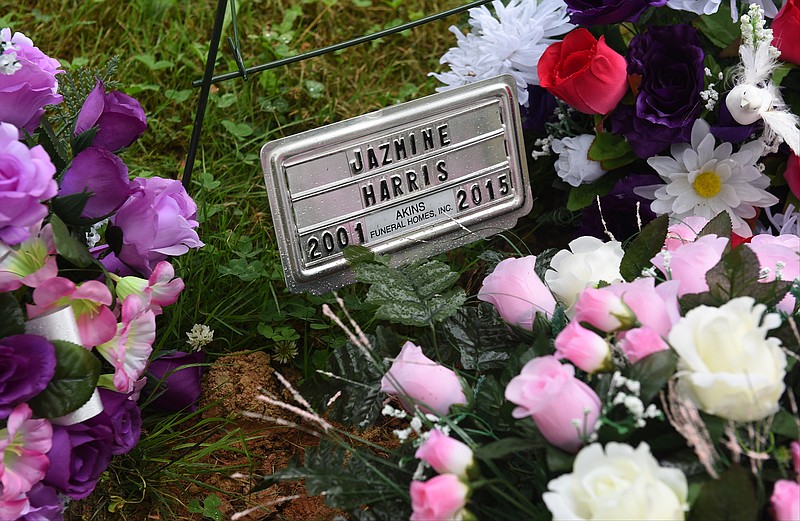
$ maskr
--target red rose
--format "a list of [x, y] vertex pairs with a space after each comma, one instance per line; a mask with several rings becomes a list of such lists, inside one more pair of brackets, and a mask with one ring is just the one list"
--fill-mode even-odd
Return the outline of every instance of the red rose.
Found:
[[772, 44], [781, 51], [781, 60], [796, 64], [800, 64], [800, 3], [796, 0], [787, 0], [774, 19], [771, 25], [773, 33], [773, 40]]
[[544, 52], [538, 63], [538, 72], [541, 86], [579, 111], [588, 114], [606, 114], [615, 108], [627, 90], [626, 59], [606, 45], [604, 36], [597, 40], [587, 29], [579, 28], [567, 34], [563, 41], [552, 44]]
[[786, 168], [784, 172], [784, 177], [792, 193], [795, 197], [800, 198], [800, 157], [793, 154], [788, 159]]

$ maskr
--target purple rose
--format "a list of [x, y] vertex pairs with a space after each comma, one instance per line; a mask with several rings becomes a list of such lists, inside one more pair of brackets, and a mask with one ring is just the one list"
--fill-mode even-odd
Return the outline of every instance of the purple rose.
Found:
[[53, 487], [60, 492], [74, 499], [83, 499], [92, 492], [100, 476], [107, 468], [111, 459], [114, 436], [110, 426], [102, 424], [90, 426], [84, 422], [68, 426], [53, 425], [52, 448], [47, 455], [50, 461], [50, 465], [43, 481], [46, 484]]
[[85, 190], [93, 194], [88, 200], [81, 214], [85, 218], [99, 218], [107, 216], [115, 211], [127, 200], [131, 193], [130, 182], [128, 176], [128, 168], [120, 158], [105, 149], [93, 146], [83, 150], [73, 158], [71, 165], [66, 171], [62, 179], [58, 196], [65, 196], [80, 193]]
[[[0, 122], [0, 177], [0, 242], [10, 245], [18, 244], [29, 238], [29, 227], [39, 223], [47, 214], [47, 207], [40, 202], [56, 196], [58, 187], [54, 177], [56, 169], [43, 147], [39, 145], [29, 149], [24, 143], [20, 142], [17, 128], [10, 124]], [[0, 107], [3, 103], [0, 94]]]
[[704, 55], [697, 32], [688, 25], [650, 26], [647, 31], [634, 37], [630, 44], [627, 57], [628, 63], [628, 74], [634, 78], [641, 78], [634, 106], [620, 105], [610, 116], [612, 131], [624, 135], [630, 143], [633, 150], [639, 157], [647, 158], [657, 154], [673, 143], [689, 142], [693, 122], [699, 117], [704, 105], [699, 95], [704, 87]]
[[134, 448], [138, 443], [140, 438], [142, 421], [141, 416], [141, 411], [135, 400], [130, 399], [130, 394], [120, 393], [102, 388], [98, 388], [103, 405], [103, 412], [85, 421], [88, 426], [106, 425], [112, 429], [114, 443], [110, 452], [115, 455], [125, 454]]
[[571, 23], [582, 26], [603, 25], [617, 23], [625, 21], [636, 22], [644, 11], [650, 6], [658, 7], [666, 4], [667, 0], [565, 0]]
[[726, 99], [728, 93], [725, 93], [721, 98], [718, 104], [719, 108], [719, 115], [715, 124], [711, 126], [710, 132], [718, 140], [733, 143], [740, 143], [748, 139], [753, 134], [761, 129], [763, 125], [760, 119], [755, 123], [748, 125], [742, 125], [735, 120], [731, 114], [727, 106]]
[[575, 237], [587, 235], [593, 236], [603, 240], [609, 240], [603, 225], [604, 219], [607, 228], [617, 240], [622, 242], [631, 237], [639, 231], [639, 222], [643, 227], [657, 216], [650, 208], [650, 200], [635, 194], [634, 189], [640, 186], [647, 186], [659, 183], [661, 179], [656, 175], [630, 175], [618, 181], [610, 193], [600, 198], [600, 209], [596, 201], [582, 211], [581, 225]]
[[154, 393], [155, 397], [151, 403], [158, 408], [169, 412], [187, 411], [192, 412], [197, 410], [197, 402], [201, 394], [201, 380], [203, 367], [195, 364], [202, 364], [205, 360], [205, 353], [201, 351], [188, 353], [184, 352], [173, 352], [157, 358], [151, 361], [147, 370], [149, 381], [156, 382], [157, 387]]
[[15, 406], [28, 400], [43, 391], [55, 374], [56, 362], [55, 346], [42, 336], [24, 334], [11, 336], [0, 339], [0, 390], [0, 419], [7, 419]]
[[131, 145], [147, 128], [145, 112], [137, 100], [119, 91], [105, 93], [104, 84], [98, 80], [95, 87], [87, 97], [76, 120], [75, 129], [76, 136], [96, 125], [98, 130], [94, 138], [93, 146], [115, 151]]
[[[57, 85], [56, 74], [63, 72], [57, 69], [60, 65], [58, 61], [48, 57], [33, 45], [32, 41], [21, 33], [11, 33], [10, 29], [4, 27], [0, 32], [1, 53], [4, 58], [0, 63], [0, 121], [12, 124], [31, 133], [37, 128], [46, 105], [59, 104], [63, 97], [57, 93]], [[11, 65], [3, 65], [6, 61]]]
[[20, 518], [20, 521], [62, 521], [63, 517], [62, 513], [64, 509], [64, 505], [58, 496], [56, 490], [51, 487], [44, 485], [40, 482], [33, 486], [33, 488], [28, 492], [29, 508], [28, 512]]
[[111, 224], [122, 230], [122, 243], [120, 249], [116, 254], [120, 261], [137, 270], [145, 276], [149, 276], [156, 264], [170, 256], [182, 255], [192, 248], [200, 248], [203, 244], [194, 230], [198, 225], [196, 218], [197, 206], [179, 181], [155, 177], [150, 179], [138, 178], [131, 183], [133, 192], [129, 198], [111, 219]]

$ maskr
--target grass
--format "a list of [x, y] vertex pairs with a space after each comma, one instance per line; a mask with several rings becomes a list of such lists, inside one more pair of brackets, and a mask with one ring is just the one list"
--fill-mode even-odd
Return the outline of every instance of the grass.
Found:
[[[439, 68], [438, 59], [455, 41], [446, 28], [465, 19], [454, 17], [355, 48], [252, 76], [248, 83], [237, 79], [213, 87], [190, 191], [199, 206], [200, 235], [206, 246], [174, 260], [176, 271], [187, 283], [182, 297], [159, 318], [156, 350], [181, 349], [187, 332], [197, 322], [215, 329], [215, 341], [208, 349], [213, 358], [235, 352], [265, 350], [296, 341], [299, 353], [292, 363], [304, 378], [323, 365], [329, 349], [345, 340], [318, 311], [332, 296], [293, 295], [286, 291], [259, 161], [259, 148], [268, 141], [434, 92], [436, 82], [426, 74]], [[103, 67], [113, 55], [119, 56], [118, 80], [125, 91], [140, 100], [148, 116], [148, 131], [123, 157], [133, 176], [181, 177], [199, 94], [190, 84], [202, 75], [216, 3], [208, 0], [16, 0], [0, 0], [0, 26], [25, 33], [46, 53], [61, 60], [66, 68]], [[191, 483], [204, 483], [202, 475], [238, 469], [221, 469], [203, 458], [217, 450], [244, 451], [252, 461], [264, 455], [246, 453], [248, 437], [226, 418], [203, 418], [199, 415], [146, 415], [145, 435], [133, 453], [116, 459], [94, 494], [70, 510], [74, 519], [136, 518], [143, 512], [160, 512], [161, 519], [179, 519], [190, 515], [188, 500], [173, 492]], [[460, 5], [460, 0], [299, 0], [290, 4], [273, 0], [244, 0], [237, 2], [237, 19], [245, 65], [253, 65], [331, 44]], [[348, 307], [363, 324], [369, 320], [356, 286], [341, 291]], [[236, 69], [228, 48], [222, 48], [215, 68], [218, 73]], [[223, 36], [233, 35], [229, 24]]]

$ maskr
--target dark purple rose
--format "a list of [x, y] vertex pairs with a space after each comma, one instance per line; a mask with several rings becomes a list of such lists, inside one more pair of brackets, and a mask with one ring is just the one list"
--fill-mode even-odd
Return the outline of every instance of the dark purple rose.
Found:
[[734, 143], [740, 143], [746, 140], [763, 126], [760, 119], [756, 123], [748, 125], [741, 125], [734, 119], [730, 112], [725, 101], [727, 97], [727, 93], [721, 97], [717, 105], [719, 108], [719, 115], [715, 124], [711, 126], [710, 132], [719, 140]]
[[528, 107], [520, 106], [523, 128], [536, 133], [545, 133], [545, 123], [553, 118], [553, 114], [557, 104], [556, 98], [549, 92], [545, 89], [537, 85], [528, 85], [529, 100]]
[[697, 32], [688, 25], [650, 26], [647, 31], [634, 37], [630, 44], [628, 54], [628, 74], [635, 79], [641, 79], [634, 106], [620, 105], [610, 116], [612, 131], [624, 135], [630, 143], [633, 150], [639, 157], [648, 158], [660, 152], [673, 143], [689, 142], [693, 123], [699, 117], [704, 105], [699, 95], [704, 87], [704, 55]]
[[565, 0], [571, 23], [582, 26], [600, 25], [617, 23], [625, 21], [636, 22], [648, 6], [658, 7], [665, 5], [668, 0]]
[[114, 441], [111, 453], [115, 455], [124, 454], [130, 451], [138, 444], [141, 433], [141, 411], [135, 400], [131, 400], [129, 394], [124, 394], [106, 389], [98, 388], [103, 405], [103, 412], [85, 421], [88, 426], [103, 425], [109, 426], [112, 430]]
[[82, 499], [91, 493], [101, 475], [107, 468], [111, 460], [114, 437], [110, 426], [102, 424], [91, 426], [83, 422], [68, 426], [53, 425], [52, 448], [47, 455], [50, 461], [50, 465], [43, 481], [47, 485], [52, 486], [58, 491], [74, 499]]
[[127, 200], [131, 192], [128, 168], [120, 158], [105, 149], [93, 146], [85, 149], [74, 157], [71, 164], [64, 174], [58, 195], [65, 196], [80, 193], [85, 190], [93, 194], [88, 200], [81, 214], [84, 218], [100, 218], [109, 215], [115, 211]]
[[119, 210], [110, 220], [111, 224], [122, 230], [122, 243], [119, 251], [115, 252], [118, 259], [145, 276], [149, 276], [156, 264], [170, 256], [182, 255], [192, 248], [199, 248], [203, 245], [194, 229], [199, 225], [196, 219], [197, 206], [183, 187], [180, 181], [155, 177], [150, 179], [138, 178], [131, 183], [132, 194]]
[[[600, 210], [596, 201], [589, 207], [583, 210], [581, 224], [576, 236], [590, 235], [605, 240], [609, 239], [602, 224], [602, 220], [606, 222], [606, 226], [618, 241], [624, 241], [631, 237], [639, 231], [639, 221], [643, 227], [657, 216], [650, 208], [651, 200], [634, 194], [634, 187], [645, 186], [661, 183], [661, 178], [655, 174], [628, 176], [618, 181], [610, 193], [600, 198]], [[602, 219], [600, 214], [602, 208]]]
[[93, 146], [104, 148], [111, 151], [116, 151], [130, 145], [143, 134], [147, 127], [145, 112], [137, 100], [119, 91], [114, 91], [106, 93], [102, 82], [98, 80], [96, 86], [88, 96], [77, 118], [75, 128], [75, 135], [79, 134], [94, 126], [98, 126], [98, 130], [94, 138]]
[[0, 386], [0, 419], [7, 419], [15, 406], [28, 400], [43, 391], [55, 374], [56, 362], [55, 346], [42, 336], [24, 334], [11, 336], [0, 339]]
[[42, 202], [56, 195], [58, 187], [54, 177], [56, 170], [47, 153], [41, 145], [37, 145], [30, 149], [23, 143], [19, 141], [17, 128], [10, 124], [0, 122], [0, 242], [11, 246], [25, 241], [30, 235], [29, 228], [41, 222], [48, 212], [47, 207]]
[[0, 42], [4, 51], [0, 51], [5, 57], [11, 58], [16, 65], [0, 72], [0, 121], [12, 124], [21, 130], [18, 135], [22, 136], [22, 128], [32, 134], [38, 126], [46, 105], [59, 104], [63, 97], [57, 93], [57, 85], [56, 74], [64, 72], [57, 69], [60, 65], [58, 61], [48, 57], [33, 45], [32, 41], [20, 32], [12, 34], [9, 28], [3, 28], [0, 32]]
[[28, 513], [21, 517], [19, 521], [62, 521], [63, 517], [62, 513], [64, 509], [64, 505], [58, 496], [56, 490], [39, 482], [28, 492], [28, 497], [30, 505]]
[[148, 383], [155, 383], [156, 387], [153, 393], [156, 396], [151, 403], [159, 409], [172, 412], [197, 410], [197, 402], [201, 394], [201, 380], [203, 367], [195, 364], [202, 364], [205, 360], [205, 353], [201, 351], [188, 353], [176, 351], [157, 358], [151, 361], [147, 369], [148, 377]]

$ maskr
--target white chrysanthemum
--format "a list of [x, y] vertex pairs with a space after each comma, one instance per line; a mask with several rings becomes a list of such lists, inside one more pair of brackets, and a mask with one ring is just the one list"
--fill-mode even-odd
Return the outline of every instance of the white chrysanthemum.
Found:
[[465, 35], [453, 25], [449, 29], [457, 36], [457, 46], [447, 51], [440, 59], [440, 63], [450, 65], [450, 71], [430, 74], [447, 85], [436, 89], [441, 91], [504, 74], [511, 74], [516, 81], [520, 104], [527, 106], [528, 100], [527, 88], [529, 84], [539, 85], [537, 66], [538, 61], [545, 49], [557, 40], [552, 37], [565, 34], [574, 27], [568, 20], [566, 5], [563, 0], [543, 0], [537, 4], [536, 0], [512, 0], [505, 6], [498, 0], [494, 0], [496, 19], [485, 6], [469, 9], [472, 31]]
[[731, 143], [725, 142], [715, 147], [715, 140], [706, 121], [698, 118], [693, 125], [690, 144], [674, 144], [671, 148], [672, 157], [658, 156], [649, 158], [648, 162], [667, 184], [645, 187], [634, 191], [638, 194], [654, 200], [650, 207], [657, 215], [668, 214], [679, 221], [690, 216], [698, 216], [710, 219], [724, 211], [728, 212], [733, 223], [733, 232], [746, 238], [752, 235], [752, 231], [744, 220], [756, 216], [756, 207], [768, 207], [778, 202], [777, 198], [765, 190], [771, 181], [756, 166], [763, 149], [763, 142], [755, 141], [747, 143], [734, 153]]
[[[671, 8], [677, 10], [689, 11], [699, 15], [708, 15], [716, 13], [723, 0], [669, 0], [666, 5]], [[778, 9], [772, 0], [749, 0], [748, 4], [755, 4], [760, 6], [763, 10], [766, 17], [773, 18], [777, 15]], [[738, 0], [730, 0], [731, 16], [734, 22], [738, 21], [739, 17], [738, 10]]]

